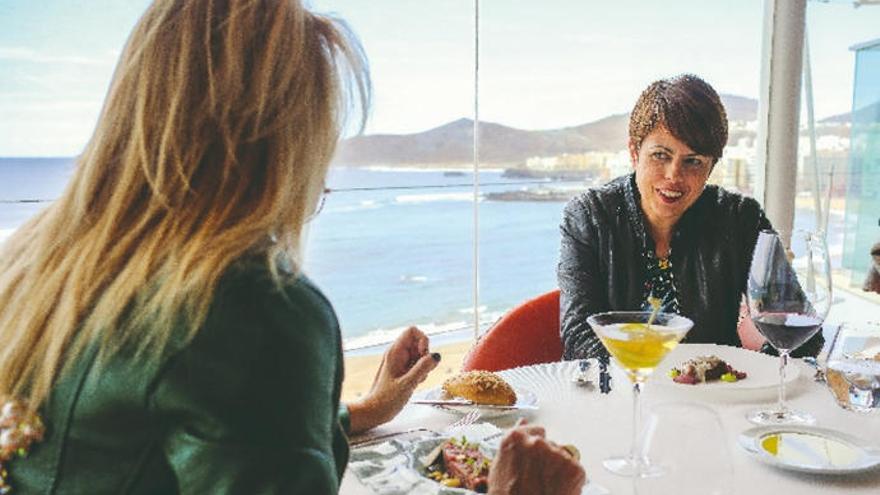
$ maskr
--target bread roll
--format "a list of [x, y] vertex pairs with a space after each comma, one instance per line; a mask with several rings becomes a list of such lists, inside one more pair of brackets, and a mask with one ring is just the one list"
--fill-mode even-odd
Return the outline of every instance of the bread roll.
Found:
[[517, 398], [513, 388], [498, 375], [487, 371], [471, 371], [462, 373], [446, 380], [441, 388], [449, 395], [466, 399], [478, 404], [495, 405], [512, 405], [516, 403]]

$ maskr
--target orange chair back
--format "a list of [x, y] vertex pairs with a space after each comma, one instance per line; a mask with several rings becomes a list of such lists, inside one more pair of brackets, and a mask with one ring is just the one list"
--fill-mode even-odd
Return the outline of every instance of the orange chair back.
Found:
[[514, 308], [505, 315], [485, 334], [477, 342], [465, 358], [462, 367], [462, 371], [477, 370], [495, 371], [533, 364], [561, 361], [563, 349], [560, 334], [559, 290], [557, 289], [525, 302]]

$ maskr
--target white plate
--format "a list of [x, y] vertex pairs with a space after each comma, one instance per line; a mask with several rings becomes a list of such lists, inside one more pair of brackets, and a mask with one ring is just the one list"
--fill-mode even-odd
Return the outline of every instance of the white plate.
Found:
[[[408, 461], [408, 467], [423, 476], [426, 471], [421, 462], [421, 458], [427, 455], [439, 445], [451, 437], [439, 437], [415, 442]], [[425, 477], [429, 485], [436, 485], [438, 495], [468, 494], [468, 495], [477, 493], [464, 488], [449, 488], [443, 487], [437, 482], [429, 478]], [[498, 445], [501, 438], [496, 438], [495, 441], [483, 442], [469, 442], [472, 443], [477, 443], [483, 454], [493, 459], [497, 453]], [[588, 483], [583, 488], [582, 495], [608, 495], [610, 492], [603, 487], [594, 483]]]
[[[754, 351], [735, 347], [711, 344], [681, 344], [663, 360], [650, 379], [650, 383], [674, 389], [683, 392], [696, 394], [736, 396], [750, 396], [771, 392], [775, 392], [779, 385], [779, 358]], [[747, 373], [747, 378], [732, 383], [719, 381], [690, 385], [678, 383], [667, 375], [670, 370], [681, 366], [687, 360], [704, 355], [716, 355], [738, 370]], [[785, 381], [787, 385], [795, 381], [799, 375], [799, 365], [791, 359], [786, 369]]]
[[[407, 439], [400, 438], [374, 445], [353, 450], [349, 467], [363, 484], [376, 493], [391, 495], [407, 495], [415, 493], [422, 495], [473, 495], [475, 492], [461, 488], [446, 487], [426, 477], [419, 459], [433, 450], [437, 445], [451, 437], [459, 438], [463, 435], [467, 437], [470, 443], [478, 443], [485, 454], [491, 457], [495, 456], [502, 437], [495, 434], [500, 430], [486, 423], [482, 423], [459, 428], [454, 434]], [[607, 495], [611, 492], [595, 483], [589, 483], [583, 488], [582, 495]]]
[[[472, 494], [476, 492], [463, 488], [447, 488], [426, 476], [426, 470], [421, 461], [438, 446], [453, 437], [441, 437], [418, 441], [413, 444], [413, 449], [409, 456], [408, 467], [422, 476], [426, 478], [427, 485], [437, 485], [437, 489], [443, 493], [458, 494]], [[490, 459], [494, 458], [497, 452], [497, 442], [474, 442], [472, 441], [468, 443], [475, 443], [479, 446], [479, 450]]]
[[[478, 443], [485, 455], [494, 456], [500, 441], [499, 429], [487, 423], [481, 423], [457, 428], [455, 433], [436, 435], [431, 432], [415, 438], [398, 437], [378, 444], [352, 450], [349, 468], [372, 493], [387, 495], [408, 495], [414, 493], [428, 495], [470, 495], [475, 492], [459, 488], [446, 487], [425, 476], [425, 469], [421, 467], [420, 459], [448, 438], [466, 436], [470, 443]], [[483, 441], [490, 436], [495, 440]]]
[[[848, 474], [873, 469], [880, 465], [880, 449], [868, 445], [859, 439], [844, 433], [824, 428], [804, 426], [772, 426], [751, 428], [738, 436], [738, 444], [753, 457], [762, 462], [781, 469], [818, 474]], [[767, 448], [762, 447], [762, 442], [776, 434], [787, 435], [779, 442], [774, 442]], [[776, 455], [769, 453], [775, 451]]]
[[[463, 415], [475, 410], [480, 412], [482, 418], [495, 418], [515, 414], [523, 415], [533, 411], [537, 406], [537, 397], [532, 391], [523, 388], [513, 387], [517, 397], [517, 401], [514, 406], [523, 406], [529, 408], [520, 410], [514, 409], [500, 409], [489, 407], [485, 407], [477, 404], [471, 405], [436, 405], [430, 406], [446, 411]], [[425, 392], [420, 398], [427, 400], [438, 400], [449, 399], [441, 388], [434, 388]]]

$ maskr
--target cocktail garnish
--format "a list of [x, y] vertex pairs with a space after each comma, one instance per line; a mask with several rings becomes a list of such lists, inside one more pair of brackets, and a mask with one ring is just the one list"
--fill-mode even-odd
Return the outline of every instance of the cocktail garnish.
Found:
[[658, 298], [654, 297], [649, 297], [648, 301], [652, 308], [652, 311], [647, 323], [647, 330], [650, 330], [651, 325], [660, 311], [662, 301]]

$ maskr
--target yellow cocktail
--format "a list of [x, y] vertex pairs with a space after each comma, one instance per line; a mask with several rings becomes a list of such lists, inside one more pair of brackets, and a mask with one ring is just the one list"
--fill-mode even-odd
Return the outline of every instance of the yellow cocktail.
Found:
[[639, 403], [640, 390], [644, 382], [670, 351], [675, 348], [693, 326], [693, 322], [687, 318], [674, 314], [656, 312], [611, 312], [596, 314], [589, 317], [587, 321], [616, 363], [626, 371], [633, 384], [633, 421], [631, 450], [629, 455], [607, 459], [602, 463], [608, 470], [621, 475], [633, 477], [657, 476], [662, 474], [662, 469], [653, 465], [641, 454], [642, 450], [637, 442], [639, 427], [640, 408]]
[[604, 333], [599, 335], [606, 349], [627, 372], [632, 381], [644, 381], [654, 370], [668, 353], [677, 346], [684, 335], [680, 330], [660, 325], [648, 325], [644, 323], [613, 324], [605, 328]]

